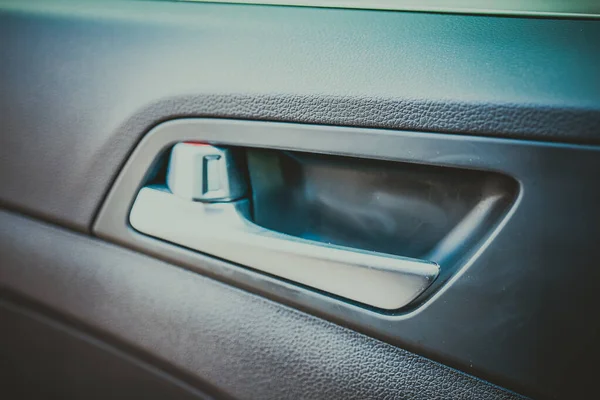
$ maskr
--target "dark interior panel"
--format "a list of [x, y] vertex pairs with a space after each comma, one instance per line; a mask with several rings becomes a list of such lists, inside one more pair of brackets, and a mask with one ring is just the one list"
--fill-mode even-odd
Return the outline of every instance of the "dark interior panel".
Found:
[[427, 399], [438, 398], [499, 400], [523, 397], [466, 374], [345, 328], [168, 264], [98, 240], [47, 225], [0, 210], [0, 255], [0, 286], [57, 311], [62, 314], [140, 351], [149, 353], [187, 375], [201, 377], [205, 383], [238, 399], [327, 398], [359, 399], [372, 398], [396, 398]]
[[212, 398], [192, 387], [137, 359], [132, 357], [97, 339], [47, 317], [19, 304], [7, 300], [4, 292], [0, 290], [0, 344], [0, 389], [4, 398], [17, 399], [128, 399], [133, 398], [187, 400]]

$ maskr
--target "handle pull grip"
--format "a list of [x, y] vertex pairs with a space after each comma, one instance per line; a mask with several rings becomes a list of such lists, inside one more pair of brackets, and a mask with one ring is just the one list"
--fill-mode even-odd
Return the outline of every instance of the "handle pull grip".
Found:
[[249, 200], [241, 200], [223, 203], [207, 203], [192, 201], [173, 194], [165, 187], [152, 186], [142, 188], [135, 201], [130, 216], [130, 224], [139, 232], [213, 256], [351, 300], [385, 310], [394, 310], [406, 306], [428, 287], [439, 274], [439, 266], [433, 262], [350, 248], [311, 241], [268, 230], [249, 221]]

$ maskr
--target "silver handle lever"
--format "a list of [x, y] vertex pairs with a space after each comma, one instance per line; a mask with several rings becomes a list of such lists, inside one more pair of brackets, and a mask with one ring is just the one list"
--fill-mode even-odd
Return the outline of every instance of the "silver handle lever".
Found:
[[[135, 200], [130, 216], [130, 223], [137, 231], [204, 253], [361, 303], [387, 310], [395, 310], [407, 305], [426, 289], [439, 274], [439, 266], [433, 262], [327, 244], [299, 238], [266, 229], [250, 221], [249, 201], [244, 199], [226, 202], [205, 202], [193, 201], [191, 196], [179, 196], [172, 193], [166, 186], [143, 187]], [[212, 174], [219, 175], [219, 166], [215, 165]], [[208, 175], [200, 172], [201, 178]], [[171, 163], [180, 161], [172, 158]], [[228, 168], [224, 163], [221, 168]]]

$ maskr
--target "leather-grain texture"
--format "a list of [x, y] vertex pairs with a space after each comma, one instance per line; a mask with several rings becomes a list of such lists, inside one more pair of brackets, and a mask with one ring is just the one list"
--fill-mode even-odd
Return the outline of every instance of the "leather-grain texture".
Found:
[[103, 242], [0, 210], [0, 288], [41, 304], [115, 341], [147, 353], [185, 375], [198, 377], [211, 387], [219, 389], [227, 396], [243, 399], [478, 399], [486, 400], [517, 399], [521, 396], [437, 363], [345, 328], [165, 263]]
[[162, 120], [188, 116], [241, 118], [483, 135], [582, 143], [600, 143], [600, 82], [598, 78], [600, 21], [587, 21], [423, 14], [417, 13], [214, 4], [186, 4], [175, 2], [79, 2], [50, 0], [44, 1], [0, 1], [0, 204], [82, 231], [89, 231], [94, 216], [114, 177], [141, 136]]

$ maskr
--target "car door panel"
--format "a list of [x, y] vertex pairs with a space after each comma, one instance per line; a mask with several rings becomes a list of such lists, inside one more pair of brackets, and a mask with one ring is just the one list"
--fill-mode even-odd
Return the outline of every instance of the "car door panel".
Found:
[[1, 243], [3, 288], [55, 310], [114, 341], [148, 354], [182, 373], [206, 383], [235, 398], [337, 398], [406, 397], [418, 399], [449, 398], [516, 399], [520, 396], [453, 369], [339, 326], [199, 275], [107, 243], [3, 211], [0, 215], [3, 227]]
[[[0, 3], [0, 205], [0, 289], [9, 303], [22, 296], [36, 306], [10, 305], [6, 321], [16, 321], [15, 306], [42, 314], [56, 313], [84, 330], [157, 365], [164, 373], [216, 397], [268, 398], [519, 398], [515, 392], [536, 398], [575, 398], [594, 390], [593, 363], [600, 351], [594, 297], [598, 274], [594, 268], [599, 196], [596, 181], [600, 135], [599, 22], [595, 20], [485, 16], [295, 7], [143, 1], [82, 2], [56, 1]], [[147, 165], [127, 185], [127, 196], [114, 198], [145, 140], [168, 124], [188, 125], [187, 138], [231, 145], [383, 160], [410, 165], [462, 168], [505, 175], [516, 187], [510, 206], [444, 280], [411, 309], [386, 314], [138, 234], [127, 225], [126, 217]], [[209, 138], [202, 134], [201, 121], [257, 126], [253, 131], [222, 129]]]

